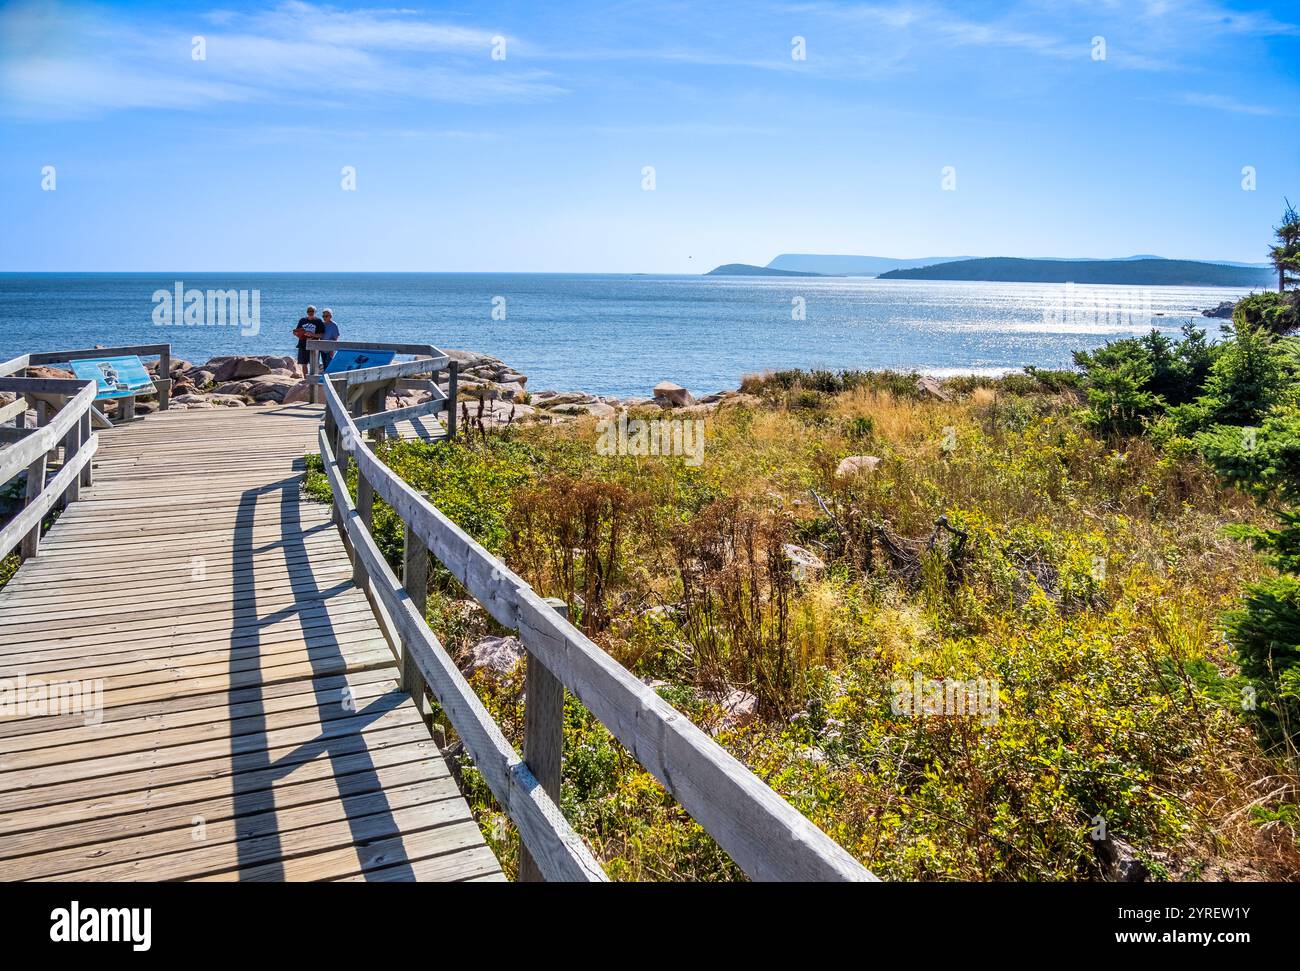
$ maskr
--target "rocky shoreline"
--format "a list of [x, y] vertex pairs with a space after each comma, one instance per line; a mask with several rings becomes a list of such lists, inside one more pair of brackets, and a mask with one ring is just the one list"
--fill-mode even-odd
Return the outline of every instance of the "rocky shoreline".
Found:
[[[495, 357], [473, 351], [449, 349], [446, 353], [459, 363], [458, 397], [474, 419], [488, 426], [532, 422], [554, 423], [586, 417], [612, 418], [622, 409], [645, 407], [672, 408], [684, 414], [705, 413], [727, 404], [754, 403], [757, 399], [736, 389], [695, 397], [688, 389], [664, 380], [642, 396], [618, 397], [577, 390], [528, 390], [528, 376]], [[310, 388], [298, 369], [296, 358], [288, 356], [218, 356], [200, 365], [182, 359], [172, 360], [169, 375], [173, 383], [170, 404], [172, 409], [207, 410], [228, 407], [253, 407], [307, 402]], [[431, 395], [427, 391], [399, 390], [388, 398], [388, 410], [420, 403]], [[71, 371], [43, 365], [29, 369], [33, 377], [72, 378]], [[135, 410], [141, 415], [157, 408], [154, 402], [140, 401]], [[158, 378], [158, 361], [145, 364], [151, 375]], [[446, 391], [446, 376], [442, 376], [442, 389]]]

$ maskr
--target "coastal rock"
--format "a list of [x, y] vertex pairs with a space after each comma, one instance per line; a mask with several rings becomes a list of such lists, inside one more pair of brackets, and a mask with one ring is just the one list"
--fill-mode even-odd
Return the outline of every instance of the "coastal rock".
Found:
[[269, 374], [274, 370], [271, 365], [261, 360], [254, 358], [236, 359], [234, 366], [234, 370], [231, 377], [236, 379], [251, 378]]
[[873, 471], [878, 468], [882, 461], [879, 457], [867, 455], [853, 455], [842, 459], [836, 468], [836, 476], [841, 479], [850, 478], [862, 473]]
[[202, 367], [213, 372], [213, 380], [221, 383], [261, 376], [279, 369], [296, 373], [296, 359], [282, 356], [220, 356], [210, 360]]
[[28, 367], [25, 373], [27, 377], [50, 379], [72, 379], [76, 377], [72, 371], [43, 365], [33, 365]]
[[1145, 882], [1149, 874], [1147, 867], [1138, 857], [1135, 848], [1121, 839], [1108, 835], [1103, 839], [1093, 841], [1094, 850], [1105, 879], [1111, 882]]
[[916, 388], [921, 397], [927, 397], [946, 402], [951, 400], [951, 396], [934, 377], [924, 375], [918, 377], [916, 381]]
[[782, 548], [785, 555], [790, 561], [792, 565], [792, 572], [797, 579], [802, 580], [808, 579], [825, 569], [826, 565], [822, 559], [810, 551], [794, 544], [784, 544]]
[[453, 349], [443, 349], [450, 359], [457, 362], [461, 373], [477, 368], [492, 367], [505, 368], [504, 362], [494, 357], [476, 351]]
[[723, 716], [718, 723], [717, 730], [722, 731], [738, 727], [753, 722], [758, 716], [758, 698], [753, 694], [738, 687], [730, 691], [719, 701], [723, 711]]
[[560, 405], [549, 410], [554, 414], [569, 415], [574, 416], [589, 415], [599, 418], [613, 418], [616, 414], [616, 409], [611, 405], [596, 401]]
[[170, 398], [169, 407], [187, 410], [201, 410], [216, 408], [206, 397], [194, 394], [182, 394]]
[[462, 669], [468, 673], [480, 670], [487, 670], [498, 675], [508, 675], [526, 654], [526, 650], [521, 640], [514, 636], [499, 637], [495, 636], [488, 636], [477, 642], [471, 649], [467, 660]]
[[480, 416], [476, 403], [470, 406], [468, 412], [471, 421], [476, 422], [481, 419], [485, 425], [494, 426], [502, 426], [530, 419], [536, 416], [538, 410], [525, 404], [500, 400], [484, 402], [483, 412]]
[[271, 373], [253, 379], [248, 382], [247, 394], [259, 403], [271, 402], [280, 403], [292, 388], [301, 383], [298, 378]]
[[1231, 318], [1236, 305], [1235, 301], [1222, 301], [1215, 308], [1201, 310], [1201, 315], [1206, 317], [1215, 318]]
[[738, 407], [756, 409], [760, 407], [762, 403], [761, 399], [754, 395], [737, 391], [732, 392], [724, 392], [717, 404], [717, 408]]
[[502, 397], [501, 391], [494, 383], [486, 381], [466, 381], [459, 384], [458, 393], [460, 397], [473, 399], [496, 400]]
[[539, 391], [532, 395], [530, 402], [539, 407], [548, 408], [560, 405], [579, 403], [591, 400], [590, 396], [580, 392]]
[[669, 381], [662, 381], [652, 389], [653, 398], [661, 402], [665, 402], [671, 407], [681, 407], [695, 404], [695, 400], [689, 390]]

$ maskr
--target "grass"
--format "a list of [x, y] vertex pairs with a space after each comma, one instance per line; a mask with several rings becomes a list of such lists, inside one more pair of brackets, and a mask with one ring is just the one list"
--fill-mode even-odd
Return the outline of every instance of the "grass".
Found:
[[[540, 591], [567, 600], [573, 621], [883, 878], [920, 880], [1095, 879], [1101, 875], [1090, 834], [1099, 824], [1131, 845], [1157, 879], [1288, 878], [1300, 872], [1296, 766], [1260, 742], [1241, 704], [1241, 680], [1222, 638], [1221, 616], [1264, 569], [1247, 545], [1225, 536], [1225, 527], [1268, 522], [1253, 500], [1223, 486], [1193, 453], [1161, 453], [1147, 438], [1105, 443], [1081, 420], [1078, 381], [1055, 371], [948, 382], [954, 401], [923, 400], [905, 375], [784, 372], [746, 378], [747, 404], [723, 408], [708, 419], [705, 460], [697, 469], [673, 458], [600, 457], [593, 421], [510, 429], [469, 445], [387, 444], [383, 459]], [[616, 879], [731, 880], [742, 876], [710, 839], [575, 700], [568, 700], [563, 810]], [[498, 629], [445, 572], [433, 572], [428, 621], [454, 654]], [[921, 682], [997, 684], [997, 718], [898, 712], [899, 689]], [[476, 673], [472, 682], [516, 746], [522, 740], [522, 671], [502, 679]], [[471, 766], [461, 773], [484, 832], [508, 868], [518, 840]], [[381, 503], [374, 518], [381, 546], [400, 557], [400, 525]], [[727, 717], [720, 700], [735, 690], [754, 695], [756, 715], [743, 723]], [[835, 474], [844, 456], [879, 456], [879, 468], [846, 480]], [[825, 567], [796, 572], [785, 550], [792, 544], [817, 555]], [[308, 475], [308, 490], [322, 493], [319, 471]]]

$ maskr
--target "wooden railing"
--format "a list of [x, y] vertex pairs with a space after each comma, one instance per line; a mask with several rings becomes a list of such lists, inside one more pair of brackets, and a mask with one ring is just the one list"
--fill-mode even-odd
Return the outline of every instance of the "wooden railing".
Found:
[[[91, 429], [91, 415], [96, 392], [95, 381], [25, 377], [21, 375], [38, 355], [24, 355], [0, 364], [0, 392], [16, 393], [15, 401], [0, 407], [0, 487], [26, 471], [25, 505], [0, 531], [0, 558], [9, 555], [17, 546], [22, 559], [38, 554], [42, 522], [51, 509], [79, 499], [80, 487], [92, 484], [92, 458], [98, 448], [98, 436]], [[37, 415], [37, 427], [26, 428], [26, 412], [33, 407]], [[47, 480], [48, 471], [62, 456], [58, 471]]]
[[[380, 461], [362, 435], [385, 426], [383, 414], [370, 423], [353, 417], [369, 388], [392, 377], [391, 366], [327, 376], [323, 383], [326, 411], [319, 439], [321, 457], [333, 491], [336, 517], [348, 541], [358, 584], [367, 590], [400, 655], [402, 685], [423, 706], [426, 691], [436, 699], [502, 808], [516, 824], [522, 843], [520, 878], [581, 881], [606, 880], [598, 863], [561, 814], [557, 804], [562, 760], [564, 691], [569, 690], [679, 802], [753, 880], [858, 881], [876, 879], [849, 854], [712, 739], [574, 627], [565, 616]], [[430, 554], [449, 570], [497, 622], [518, 632], [527, 652], [524, 759], [516, 752], [424, 620]], [[370, 533], [375, 496], [387, 503], [405, 524], [405, 553], [401, 579], [391, 570]], [[352, 500], [345, 480], [351, 463], [357, 468], [356, 501]]]
[[[322, 356], [344, 349], [393, 351], [398, 354], [415, 355], [416, 360], [369, 368], [337, 376], [347, 388], [344, 399], [359, 430], [377, 430], [381, 438], [394, 423], [446, 413], [445, 437], [455, 437], [458, 363], [433, 345], [421, 344], [310, 340], [306, 344], [309, 354], [309, 401], [314, 404], [321, 402], [320, 386], [323, 378]], [[398, 389], [425, 391], [431, 396], [424, 403], [385, 412], [385, 402], [388, 395]], [[446, 392], [442, 391], [437, 377], [445, 369], [448, 375]]]

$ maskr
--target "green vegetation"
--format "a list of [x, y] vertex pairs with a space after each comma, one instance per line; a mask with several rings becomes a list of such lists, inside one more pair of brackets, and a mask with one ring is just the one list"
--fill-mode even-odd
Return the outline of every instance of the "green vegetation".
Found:
[[[1245, 677], [1222, 642], [1220, 618], [1263, 570], [1248, 547], [1223, 535], [1224, 524], [1263, 529], [1269, 519], [1255, 499], [1221, 483], [1195, 451], [1162, 451], [1146, 436], [1111, 441], [1099, 434], [1083, 394], [1061, 375], [951, 381], [954, 402], [924, 401], [901, 375], [778, 375], [748, 380], [749, 396], [709, 418], [706, 459], [698, 469], [666, 458], [601, 458], [591, 422], [490, 434], [471, 445], [387, 444], [382, 456], [538, 589], [573, 604], [574, 621], [880, 875], [898, 879], [1078, 879], [1100, 874], [1089, 833], [1098, 815], [1162, 877], [1294, 874], [1298, 853], [1287, 807], [1294, 776], [1258, 739], [1239, 701]], [[733, 879], [741, 876], [718, 848], [580, 705], [569, 699], [563, 809], [615, 877], [629, 879]], [[999, 718], [899, 715], [892, 709], [899, 684], [926, 679], [997, 681]], [[432, 577], [428, 621], [451, 651], [461, 656], [483, 635], [501, 632], [447, 574]], [[523, 739], [522, 669], [504, 678], [482, 670], [470, 679], [516, 745]], [[469, 764], [461, 772], [488, 838], [509, 868], [517, 851], [514, 833]], [[869, 453], [883, 459], [876, 470], [842, 480], [835, 472], [843, 456]], [[729, 716], [723, 700], [738, 690], [757, 699], [752, 717]], [[815, 552], [824, 568], [795, 571], [786, 544]], [[395, 559], [399, 548], [380, 505], [375, 527]], [[965, 538], [935, 530], [940, 515]]]
[[[453, 444], [385, 443], [381, 457], [541, 592], [567, 601], [574, 622], [879, 875], [893, 879], [1101, 879], [1105, 872], [1091, 835], [1100, 823], [1131, 847], [1154, 879], [1295, 879], [1300, 866], [1300, 388], [1296, 336], [1252, 317], [1260, 302], [1246, 300], [1220, 342], [1189, 325], [1178, 342], [1155, 333], [1077, 355], [1078, 370], [947, 380], [944, 402], [899, 372], [781, 372], [746, 378], [742, 392], [706, 416], [706, 458], [697, 468], [675, 458], [598, 456], [594, 422], [514, 427]], [[616, 879], [732, 880], [742, 876], [713, 842], [580, 704], [568, 699], [562, 809]], [[432, 573], [427, 619], [446, 647], [462, 660], [485, 634], [504, 634], [445, 571]], [[523, 665], [506, 674], [476, 671], [470, 681], [516, 746], [523, 742]], [[518, 838], [470, 763], [460, 773], [486, 836], [510, 871]], [[920, 703], [912, 686], [944, 692], [974, 684], [994, 686], [978, 712]], [[399, 559], [401, 536], [391, 512], [378, 504], [375, 529], [388, 556]], [[842, 461], [853, 455], [879, 459], [850, 474]], [[307, 489], [327, 496], [316, 470]]]

